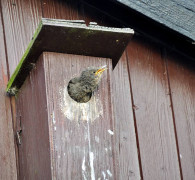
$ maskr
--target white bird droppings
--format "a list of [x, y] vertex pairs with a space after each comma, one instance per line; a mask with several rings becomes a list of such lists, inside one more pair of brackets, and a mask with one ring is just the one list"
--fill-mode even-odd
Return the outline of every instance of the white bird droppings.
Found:
[[107, 174], [111, 177], [112, 177], [112, 172], [111, 174], [110, 170], [107, 170]]
[[85, 171], [86, 170], [85, 161], [85, 156], [83, 159], [82, 166], [82, 170]]
[[85, 156], [83, 157], [82, 168], [82, 172], [84, 180], [87, 180], [85, 173], [86, 173], [85, 170], [86, 170], [85, 161]]
[[108, 132], [109, 134], [114, 135], [114, 132], [109, 129]]
[[99, 137], [95, 136], [95, 140], [98, 144], [99, 142]]
[[95, 174], [93, 162], [94, 160], [94, 156], [93, 152], [90, 152], [89, 155], [90, 160], [91, 174], [91, 180], [95, 180]]
[[55, 115], [54, 110], [52, 116], [53, 120], [53, 124], [56, 124]]
[[65, 116], [67, 118], [70, 120], [76, 120], [78, 123], [81, 119], [81, 121], [85, 121], [89, 119], [92, 122], [97, 119], [101, 116], [103, 115], [103, 107], [102, 103], [99, 99], [96, 92], [96, 95], [91, 97], [90, 101], [89, 101], [86, 103], [79, 103], [73, 100], [69, 95], [67, 91], [67, 89], [68, 81], [67, 83], [65, 79], [65, 86], [60, 88], [59, 92], [61, 97], [60, 100], [60, 108], [62, 112]]
[[55, 132], [57, 128], [56, 127], [55, 125], [54, 128]]
[[105, 180], [106, 176], [105, 172], [103, 170], [102, 173], [104, 180]]
[[182, 159], [182, 154], [180, 154], [180, 158]]

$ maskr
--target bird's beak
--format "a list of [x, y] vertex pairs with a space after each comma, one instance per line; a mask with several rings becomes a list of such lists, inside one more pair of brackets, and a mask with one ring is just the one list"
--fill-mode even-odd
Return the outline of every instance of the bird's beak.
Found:
[[95, 75], [100, 75], [107, 69], [108, 69], [106, 65], [104, 66], [103, 66], [99, 69], [96, 71]]

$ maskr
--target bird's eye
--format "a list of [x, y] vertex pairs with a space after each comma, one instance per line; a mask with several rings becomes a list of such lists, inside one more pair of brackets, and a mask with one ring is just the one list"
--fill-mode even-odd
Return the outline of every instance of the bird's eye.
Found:
[[95, 73], [95, 72], [96, 71], [92, 72]]

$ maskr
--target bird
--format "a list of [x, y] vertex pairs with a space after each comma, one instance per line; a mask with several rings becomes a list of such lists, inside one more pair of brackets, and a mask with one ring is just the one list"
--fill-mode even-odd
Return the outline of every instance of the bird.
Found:
[[76, 77], [70, 80], [67, 87], [68, 93], [71, 98], [75, 101], [79, 103], [84, 103], [88, 102], [91, 98], [93, 93], [98, 86], [99, 83], [101, 79], [103, 72], [107, 69], [106, 66], [103, 66], [98, 68], [94, 67], [89, 67], [83, 71], [79, 77]]

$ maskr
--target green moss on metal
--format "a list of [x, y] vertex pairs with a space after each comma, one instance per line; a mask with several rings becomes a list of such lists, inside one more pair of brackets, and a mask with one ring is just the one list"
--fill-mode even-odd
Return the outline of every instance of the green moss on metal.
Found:
[[20, 71], [22, 66], [26, 59], [26, 58], [28, 55], [34, 43], [34, 42], [38, 36], [38, 35], [40, 32], [42, 28], [42, 24], [43, 25], [41, 21], [39, 25], [38, 26], [38, 27], [35, 32], [32, 39], [29, 44], [23, 56], [11, 77], [7, 85], [7, 87], [6, 92], [11, 95], [16, 95], [12, 93], [14, 91], [11, 89], [15, 89], [18, 87], [13, 86], [13, 83], [15, 79]]

